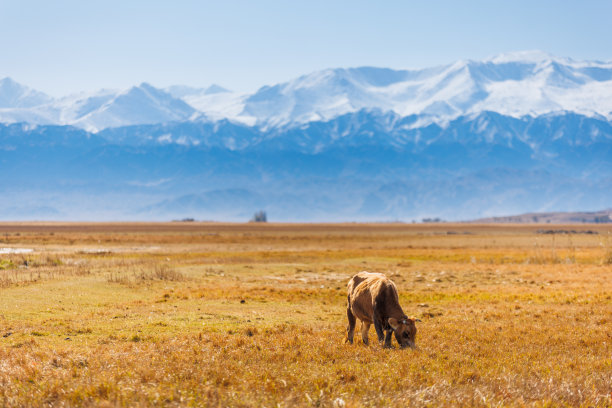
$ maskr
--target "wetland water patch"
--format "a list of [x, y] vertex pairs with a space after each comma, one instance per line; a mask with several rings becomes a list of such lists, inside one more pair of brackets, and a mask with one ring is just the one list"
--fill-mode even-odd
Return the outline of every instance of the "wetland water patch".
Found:
[[29, 248], [0, 248], [0, 254], [16, 254], [29, 253], [33, 252], [33, 249]]

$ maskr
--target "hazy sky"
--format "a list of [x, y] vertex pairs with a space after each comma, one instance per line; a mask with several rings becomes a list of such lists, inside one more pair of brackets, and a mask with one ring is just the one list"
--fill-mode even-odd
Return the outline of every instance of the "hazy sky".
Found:
[[276, 83], [320, 69], [332, 67], [379, 66], [394, 68], [417, 68], [453, 62], [458, 59], [480, 59], [504, 52], [539, 49], [556, 55], [582, 59], [612, 60], [612, 1], [527, 0], [497, 1], [418, 0], [378, 1], [311, 0], [307, 1], [269, 0], [170, 1], [112, 0], [0, 0], [0, 78], [9, 76], [17, 81], [56, 96], [78, 91], [102, 88], [125, 88], [144, 81], [160, 87], [175, 84], [205, 86], [215, 83], [237, 91], [253, 91], [263, 85]]

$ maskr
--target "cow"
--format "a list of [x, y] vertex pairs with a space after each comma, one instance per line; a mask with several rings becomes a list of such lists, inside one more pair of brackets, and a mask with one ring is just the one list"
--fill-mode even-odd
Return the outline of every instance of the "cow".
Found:
[[[353, 344], [354, 331], [357, 317], [362, 321], [361, 332], [363, 342], [368, 345], [368, 331], [373, 322], [379, 342], [384, 342], [384, 348], [391, 348], [391, 337], [393, 332], [401, 348], [409, 347], [415, 349], [415, 338], [417, 330], [415, 322], [420, 320], [407, 317], [399, 304], [397, 288], [393, 282], [381, 273], [372, 273], [363, 271], [353, 276], [348, 283], [348, 298], [347, 315], [349, 324], [347, 330], [347, 342]], [[382, 332], [386, 330], [386, 336]]]

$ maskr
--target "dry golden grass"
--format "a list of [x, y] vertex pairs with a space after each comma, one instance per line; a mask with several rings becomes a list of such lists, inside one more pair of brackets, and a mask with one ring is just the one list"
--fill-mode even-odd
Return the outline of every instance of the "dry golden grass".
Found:
[[[288, 225], [174, 223], [162, 224], [4, 224], [0, 224], [0, 248], [32, 248], [32, 253], [0, 253], [0, 406], [448, 406], [612, 406], [612, 274], [610, 226], [555, 226], [555, 230], [589, 230], [596, 233], [540, 234], [550, 226], [475, 225], [463, 224], [415, 225], [390, 224]], [[416, 350], [384, 349], [373, 340], [368, 348], [358, 338], [353, 346], [344, 344], [346, 283], [351, 275], [362, 270], [386, 272], [397, 284], [405, 313], [421, 318]]]

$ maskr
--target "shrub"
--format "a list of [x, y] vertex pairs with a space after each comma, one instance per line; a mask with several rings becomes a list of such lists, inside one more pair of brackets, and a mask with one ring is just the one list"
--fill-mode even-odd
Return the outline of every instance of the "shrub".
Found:
[[267, 216], [265, 211], [261, 210], [254, 214], [252, 220], [251, 218], [251, 222], [267, 222]]

